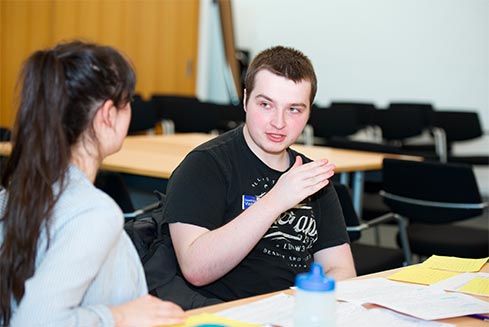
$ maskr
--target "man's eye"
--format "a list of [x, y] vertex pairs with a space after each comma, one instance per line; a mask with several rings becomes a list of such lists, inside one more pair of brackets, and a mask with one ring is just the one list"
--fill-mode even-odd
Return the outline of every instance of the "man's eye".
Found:
[[271, 107], [269, 103], [263, 102], [261, 105], [262, 107], [267, 108], [267, 109]]
[[289, 109], [292, 113], [300, 113], [301, 111], [301, 109], [300, 108], [292, 107]]

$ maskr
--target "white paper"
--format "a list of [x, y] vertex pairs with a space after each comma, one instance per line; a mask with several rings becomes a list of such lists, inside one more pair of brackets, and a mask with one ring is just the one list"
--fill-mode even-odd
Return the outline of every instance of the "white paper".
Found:
[[473, 279], [477, 277], [484, 278], [489, 278], [489, 273], [479, 272], [477, 273], [463, 273], [458, 275], [439, 282], [431, 285], [430, 288], [438, 289], [443, 290], [460, 292], [458, 290], [468, 283]]
[[383, 326], [410, 327], [451, 327], [456, 325], [446, 323], [431, 321], [423, 320], [409, 316], [404, 315], [387, 309], [381, 308], [377, 308], [373, 309], [370, 309], [369, 312], [372, 316], [376, 316], [379, 318], [372, 318], [375, 319], [382, 319]]
[[[454, 325], [444, 323], [422, 320], [396, 313], [392, 311], [380, 308], [368, 310], [362, 306], [351, 303], [343, 302], [337, 302], [337, 308], [336, 327], [348, 327], [361, 325], [363, 327], [390, 327], [394, 326], [399, 327], [451, 327]], [[283, 293], [261, 300], [228, 309], [217, 313], [221, 316], [250, 323], [265, 324], [271, 324], [283, 327], [293, 327], [293, 319], [294, 297]]]
[[273, 324], [286, 327], [293, 327], [293, 316], [292, 316], [294, 305], [294, 296], [283, 293], [276, 294], [277, 295], [247, 304], [231, 308], [217, 313], [218, 315], [232, 319], [251, 323], [262, 324]]
[[459, 293], [447, 292], [436, 290], [429, 289], [422, 291], [405, 292], [398, 294], [394, 294], [390, 296], [374, 298], [371, 302], [391, 309], [423, 319], [432, 320], [464, 316], [480, 313], [489, 313], [489, 303], [478, 299], [472, 296]]
[[374, 279], [354, 280], [338, 283], [337, 298], [346, 301], [359, 304], [368, 303], [372, 303], [409, 315], [422, 319], [429, 320], [443, 319], [480, 313], [489, 313], [489, 303], [468, 295], [459, 293], [448, 293], [436, 288], [431, 288], [427, 286], [393, 281], [381, 278]]
[[380, 308], [368, 309], [356, 304], [344, 302], [340, 302], [338, 308], [337, 327], [349, 327], [353, 326], [372, 327], [434, 327], [452, 327], [455, 325], [440, 322], [423, 320], [397, 313], [388, 309]]
[[374, 298], [381, 298], [384, 296], [388, 297], [392, 295], [408, 291], [412, 291], [416, 290], [420, 291], [425, 289], [428, 287], [424, 285], [411, 284], [398, 282], [382, 278], [372, 278], [370, 279], [342, 281], [337, 283], [336, 294], [336, 298], [339, 300], [360, 304], [371, 303]]

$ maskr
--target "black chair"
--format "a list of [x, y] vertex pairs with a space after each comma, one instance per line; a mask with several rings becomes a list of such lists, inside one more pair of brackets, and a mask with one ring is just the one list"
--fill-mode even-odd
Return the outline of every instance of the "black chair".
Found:
[[375, 123], [381, 128], [383, 140], [393, 143], [403, 144], [407, 138], [419, 136], [430, 126], [427, 122], [426, 117], [426, 113], [422, 110], [417, 110], [413, 108], [395, 107], [390, 109], [377, 110], [375, 114]]
[[129, 126], [128, 133], [130, 135], [145, 133], [146, 134], [154, 134], [156, 126], [160, 120], [150, 102], [143, 99], [139, 95], [135, 95], [133, 100], [131, 104], [131, 121]]
[[96, 177], [94, 184], [95, 186], [109, 195], [119, 206], [124, 213], [131, 212], [135, 210], [131, 199], [129, 191], [121, 173], [103, 170], [99, 170]]
[[220, 104], [213, 104], [213, 110], [215, 110], [217, 115], [217, 123], [215, 131], [220, 134], [227, 131], [232, 129], [240, 125], [245, 122], [245, 113], [242, 105]]
[[174, 132], [185, 133], [199, 132], [202, 133], [210, 133], [219, 128], [219, 119], [217, 110], [214, 103], [203, 102], [196, 98], [191, 96], [169, 95], [156, 94], [152, 96], [151, 101], [160, 119], [173, 123]]
[[423, 102], [390, 102], [388, 108], [389, 109], [415, 110], [422, 111], [425, 115], [426, 123], [429, 124], [430, 120], [430, 116], [434, 109], [433, 105], [431, 103]]
[[375, 113], [377, 109], [373, 103], [363, 102], [332, 101], [330, 104], [330, 109], [339, 109], [350, 108], [356, 111], [356, 118], [360, 128], [366, 130], [368, 136], [370, 140], [375, 141], [381, 141], [381, 133], [379, 127], [375, 123]]
[[[384, 203], [382, 198], [379, 194], [379, 192], [382, 188], [382, 171], [365, 171], [364, 189], [362, 204], [362, 210], [361, 219], [365, 221], [369, 221], [390, 212], [390, 210]], [[363, 141], [347, 140], [343, 138], [333, 138], [328, 141], [328, 147], [345, 149], [393, 154], [403, 154], [403, 149], [399, 146], [391, 144], [385, 144]]]
[[434, 254], [439, 255], [473, 258], [489, 257], [489, 230], [462, 226], [454, 223], [483, 215], [483, 209], [489, 205], [482, 201], [474, 174], [471, 166], [459, 164], [447, 164], [436, 162], [421, 162], [391, 159], [384, 159], [383, 166], [383, 189], [381, 193], [385, 203], [391, 210], [393, 214], [406, 218], [409, 222], [407, 229], [409, 244], [412, 252], [422, 257], [428, 257]]
[[354, 134], [360, 130], [361, 126], [357, 117], [357, 113], [356, 109], [350, 107], [336, 108], [325, 108], [316, 106], [312, 109], [308, 124], [308, 125], [312, 126], [314, 139], [314, 143], [317, 143], [317, 138], [321, 139], [321, 143], [327, 145], [328, 139], [335, 137], [341, 137], [345, 138]]
[[480, 154], [462, 155], [455, 155], [453, 152], [453, 145], [457, 143], [462, 143], [465, 141], [471, 141], [480, 138], [484, 135], [483, 129], [477, 112], [469, 111], [434, 111], [432, 120], [434, 126], [441, 128], [444, 132], [446, 140], [446, 145], [447, 161], [452, 162], [465, 163], [475, 165], [489, 165], [489, 155]]
[[367, 223], [360, 223], [354, 209], [349, 190], [344, 184], [333, 183], [341, 205], [351, 243], [351, 247], [356, 269], [358, 276], [401, 267], [410, 264], [410, 255], [409, 248], [404, 249], [404, 251], [394, 248], [390, 248], [373, 245], [365, 244], [357, 242], [361, 237], [362, 230], [363, 231], [389, 221], [397, 221], [401, 233], [405, 234], [405, 223], [402, 218], [390, 214], [378, 218]]
[[130, 194], [129, 190], [123, 177], [120, 173], [111, 171], [99, 170], [94, 183], [95, 186], [110, 196], [120, 207], [126, 219], [137, 219], [141, 218], [146, 214], [159, 206], [160, 202], [156, 201], [142, 208], [135, 209]]
[[12, 134], [10, 129], [6, 127], [0, 127], [0, 142], [6, 142], [11, 140], [11, 134]]
[[179, 95], [170, 95], [156, 94], [151, 97], [151, 102], [158, 116], [163, 122], [172, 125], [173, 132], [186, 133], [197, 132], [218, 134], [238, 126], [245, 121], [245, 115], [242, 105], [220, 104], [211, 102], [201, 101], [195, 97]]
[[[389, 144], [396, 144], [402, 148], [404, 154], [422, 156], [429, 160], [444, 161], [445, 153], [445, 149], [444, 138], [441, 130], [432, 124], [432, 115], [433, 111], [431, 105], [413, 104], [399, 104], [397, 105], [391, 104], [388, 109], [378, 110], [375, 114], [375, 122], [381, 128], [383, 142]], [[424, 137], [429, 139], [420, 142]]]

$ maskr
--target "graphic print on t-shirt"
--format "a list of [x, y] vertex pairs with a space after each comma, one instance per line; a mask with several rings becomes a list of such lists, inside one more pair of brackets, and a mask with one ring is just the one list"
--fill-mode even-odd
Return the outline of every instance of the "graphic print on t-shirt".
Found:
[[[303, 203], [282, 213], [275, 221], [267, 232], [257, 246], [259, 251], [267, 255], [287, 262], [290, 267], [297, 268], [307, 268], [312, 259], [310, 250], [318, 238], [317, 226], [314, 212], [311, 207], [307, 205], [307, 198]], [[256, 197], [257, 200], [265, 195], [271, 188], [276, 181], [266, 178], [258, 178], [251, 184], [254, 194], [245, 196]]]

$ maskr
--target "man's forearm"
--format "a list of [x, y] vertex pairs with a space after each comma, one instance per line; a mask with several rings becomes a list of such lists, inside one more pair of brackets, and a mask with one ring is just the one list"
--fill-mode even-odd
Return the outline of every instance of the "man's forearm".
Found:
[[273, 199], [265, 197], [259, 200], [230, 222], [212, 231], [192, 225], [184, 224], [171, 224], [170, 229], [180, 267], [185, 278], [195, 286], [202, 286], [210, 283], [223, 276], [239, 264], [260, 240], [275, 220], [281, 213], [273, 203]]

